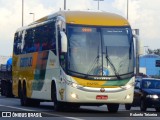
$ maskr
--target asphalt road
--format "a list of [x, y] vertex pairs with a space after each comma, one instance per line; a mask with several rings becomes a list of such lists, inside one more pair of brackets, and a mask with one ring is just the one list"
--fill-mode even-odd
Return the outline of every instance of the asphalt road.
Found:
[[[20, 102], [19, 99], [15, 98], [8, 98], [1, 96], [0, 97], [0, 116], [12, 116], [11, 118], [9, 117], [0, 117], [0, 119], [5, 119], [18, 120], [25, 119], [29, 120], [31, 119], [35, 120], [36, 119], [44, 120], [48, 119], [47, 120], [53, 119], [51, 120], [61, 120], [65, 119], [70, 120], [145, 120], [154, 120], [158, 119], [159, 120], [160, 115], [160, 113], [156, 112], [155, 109], [147, 109], [147, 112], [144, 113], [140, 111], [139, 107], [132, 108], [132, 110], [130, 111], [126, 111], [124, 107], [124, 105], [120, 105], [120, 107], [118, 113], [109, 113], [106, 106], [105, 105], [100, 107], [82, 106], [79, 110], [64, 112], [57, 112], [53, 110], [53, 103], [49, 102], [42, 102], [40, 106], [38, 107], [26, 107], [20, 106]], [[36, 116], [39, 118], [30, 118], [28, 117], [33, 117], [31, 116]], [[159, 117], [155, 117], [155, 115], [158, 115]], [[23, 118], [20, 117], [23, 116]]]

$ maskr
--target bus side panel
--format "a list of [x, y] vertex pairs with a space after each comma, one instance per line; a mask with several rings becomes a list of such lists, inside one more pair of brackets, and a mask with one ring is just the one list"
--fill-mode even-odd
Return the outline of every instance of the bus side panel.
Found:
[[[38, 63], [36, 68], [35, 71], [34, 79], [32, 89], [32, 94], [31, 98], [33, 98], [45, 100], [51, 100], [51, 87], [52, 79], [54, 79], [58, 84], [57, 80], [59, 80], [60, 73], [59, 64], [59, 60], [57, 56], [51, 51], [48, 51], [48, 54], [46, 54], [46, 51], [43, 52], [38, 55], [38, 56], [42, 56], [43, 53], [43, 58], [39, 57], [38, 57], [38, 61], [42, 61], [40, 62], [41, 64]], [[43, 60], [47, 59], [46, 60], [46, 61]], [[39, 68], [40, 66], [41, 68], [41, 69]], [[45, 53], [46, 55], [44, 55]]]
[[24, 81], [26, 84], [27, 93], [27, 97], [31, 97], [32, 91], [32, 82], [34, 79], [34, 74], [38, 56], [38, 53], [36, 52], [34, 53], [24, 54], [18, 55], [14, 55], [13, 60], [13, 92], [15, 96], [18, 96], [18, 84], [20, 80], [21, 82], [21, 86], [23, 86]]

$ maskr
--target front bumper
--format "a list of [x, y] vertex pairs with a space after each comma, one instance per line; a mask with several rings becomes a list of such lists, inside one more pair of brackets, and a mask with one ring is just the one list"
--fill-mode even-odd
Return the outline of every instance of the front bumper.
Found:
[[[130, 87], [132, 88], [125, 90], [127, 89], [117, 88], [104, 88], [105, 90], [105, 92], [101, 92], [100, 89], [102, 88], [93, 88], [87, 87], [84, 89], [80, 89], [74, 88], [70, 86], [67, 85], [66, 88], [65, 100], [64, 100], [65, 102], [80, 103], [105, 103], [103, 104], [108, 103], [120, 103], [118, 104], [125, 103], [132, 103], [133, 99], [133, 95], [134, 87]], [[97, 96], [107, 96], [107, 100], [106, 98], [104, 99], [97, 99]]]
[[155, 99], [153, 98], [146, 98], [145, 102], [147, 106], [148, 107], [152, 108], [153, 107], [160, 107], [160, 98]]

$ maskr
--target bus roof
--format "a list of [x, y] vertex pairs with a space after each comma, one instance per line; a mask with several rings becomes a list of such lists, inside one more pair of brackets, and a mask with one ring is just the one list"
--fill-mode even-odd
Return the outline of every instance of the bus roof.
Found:
[[67, 23], [71, 24], [84, 25], [103, 26], [129, 26], [129, 24], [127, 20], [121, 16], [116, 14], [107, 12], [99, 11], [91, 11], [87, 10], [89, 11], [60, 11], [50, 15], [44, 17], [32, 23], [28, 26], [18, 29], [18, 31], [26, 28], [30, 28], [33, 24], [34, 25], [40, 24], [44, 22], [52, 19], [56, 16], [63, 16], [65, 18], [66, 22]]
[[128, 26], [129, 24], [127, 20], [121, 16], [113, 13], [104, 12], [100, 11], [91, 11], [87, 10], [89, 11], [60, 11], [56, 13], [46, 17], [43, 18], [39, 21], [43, 20], [42, 21], [48, 18], [48, 19], [58, 15], [62, 15], [65, 18], [66, 22], [67, 23], [74, 24], [78, 24], [82, 25], [81, 24], [87, 25], [104, 26]]
[[111, 13], [106, 12], [102, 12], [98, 11], [100, 12], [86, 11], [68, 11], [64, 13], [66, 17], [66, 21], [67, 23], [76, 24], [94, 25], [97, 26], [128, 26], [129, 24], [124, 18], [118, 15]]

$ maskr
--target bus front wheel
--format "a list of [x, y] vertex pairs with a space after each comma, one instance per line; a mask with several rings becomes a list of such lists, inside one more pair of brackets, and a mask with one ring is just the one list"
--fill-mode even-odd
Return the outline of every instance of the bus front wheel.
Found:
[[125, 108], [126, 110], [130, 110], [131, 108], [131, 104], [125, 104]]
[[57, 95], [56, 86], [54, 82], [52, 82], [51, 93], [51, 98], [54, 103], [54, 110], [57, 111], [62, 111], [63, 109], [63, 104], [57, 100]]
[[108, 104], [107, 103], [108, 111], [112, 113], [116, 113], [118, 111], [119, 105], [120, 104]]

